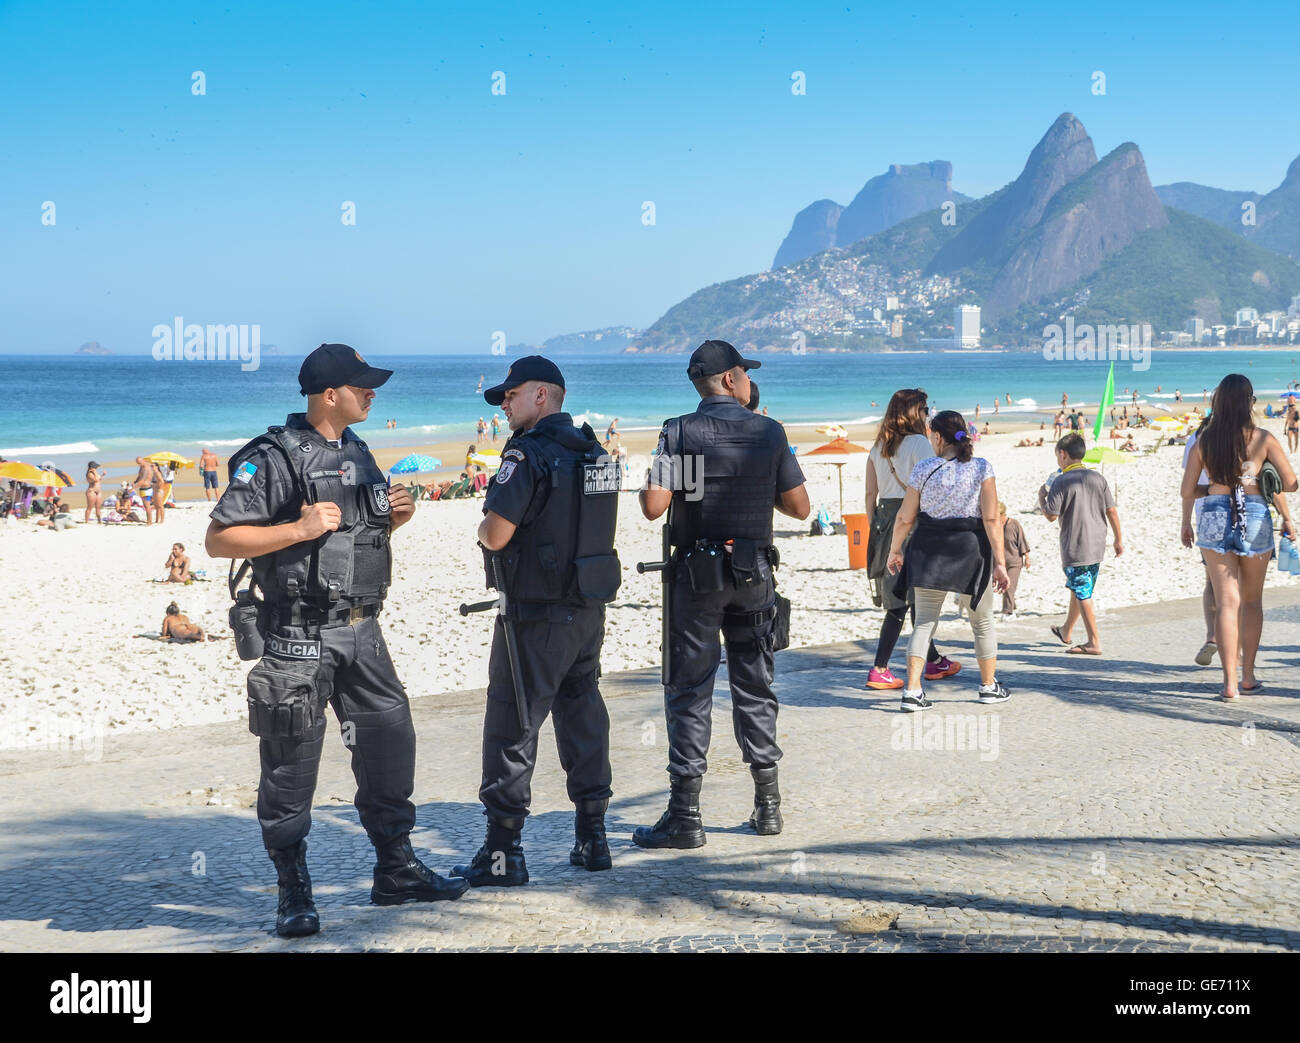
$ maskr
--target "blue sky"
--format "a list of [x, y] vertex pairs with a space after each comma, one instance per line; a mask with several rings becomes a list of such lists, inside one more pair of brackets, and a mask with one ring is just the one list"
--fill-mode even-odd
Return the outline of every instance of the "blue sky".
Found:
[[[1127, 139], [1141, 145], [1152, 179], [1269, 191], [1299, 152], [1300, 85], [1285, 52], [1299, 21], [1293, 3], [1256, 3], [1240, 19], [1211, 4], [1093, 4], [1053, 10], [937, 2], [912, 12], [892, 4], [666, 4], [611, 11], [606, 4], [539, 6], [399, 3], [0, 3], [0, 352], [65, 352], [92, 338], [119, 352], [148, 351], [156, 323], [260, 323], [263, 340], [295, 352], [338, 339], [372, 352], [488, 351], [495, 329], [513, 343], [612, 324], [646, 325], [695, 288], [767, 268], [796, 211], [820, 197], [847, 204], [863, 182], [892, 163], [950, 159], [957, 190], [979, 196], [1015, 178], [1034, 143], [1061, 111], [1076, 113], [1103, 154]], [[340, 223], [342, 202], [356, 203], [356, 227]], [[57, 224], [41, 225], [41, 204], [55, 202]], [[791, 94], [793, 71], [806, 74], [807, 95]], [[193, 71], [206, 74], [206, 96], [191, 94]], [[1106, 72], [1106, 95], [1091, 93], [1093, 71]], [[656, 224], [642, 224], [642, 202], [654, 201]], [[505, 72], [505, 95], [490, 93], [496, 70]]]

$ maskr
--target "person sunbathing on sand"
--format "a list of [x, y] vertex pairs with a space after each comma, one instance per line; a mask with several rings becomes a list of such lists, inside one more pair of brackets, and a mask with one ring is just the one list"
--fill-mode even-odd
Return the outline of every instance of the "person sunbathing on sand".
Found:
[[1126, 452], [1139, 452], [1140, 448], [1130, 433], [1124, 443], [1119, 446], [1119, 451]]
[[1040, 447], [1044, 445], [1045, 441], [1043, 437], [1041, 437], [1035, 441], [1028, 437], [1026, 437], [1016, 443], [1015, 447]]
[[190, 560], [184, 551], [184, 546], [179, 543], [174, 543], [164, 567], [168, 569], [167, 582], [188, 583], [192, 578], [190, 571]]
[[168, 605], [161, 629], [161, 637], [185, 641], [195, 641], [206, 642], [207, 638], [202, 628], [191, 622], [185, 614], [181, 612], [176, 602], [172, 602]]

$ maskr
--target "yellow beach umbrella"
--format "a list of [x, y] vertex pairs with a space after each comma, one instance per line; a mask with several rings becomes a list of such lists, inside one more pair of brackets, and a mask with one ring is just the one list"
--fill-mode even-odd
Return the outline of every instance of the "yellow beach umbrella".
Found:
[[145, 458], [152, 462], [157, 463], [170, 463], [179, 468], [186, 468], [195, 466], [194, 461], [174, 452], [168, 451], [160, 451]]
[[34, 466], [16, 461], [8, 461], [0, 465], [0, 479], [18, 481], [33, 485], [62, 487], [67, 484], [54, 473]]

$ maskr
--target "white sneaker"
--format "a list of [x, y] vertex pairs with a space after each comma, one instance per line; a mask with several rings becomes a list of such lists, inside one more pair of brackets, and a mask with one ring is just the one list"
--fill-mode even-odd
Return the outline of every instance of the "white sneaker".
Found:
[[1007, 701], [1010, 696], [1009, 691], [999, 682], [995, 679], [990, 685], [981, 684], [978, 691], [978, 698], [980, 703], [997, 703]]
[[901, 699], [900, 710], [904, 712], [916, 712], [931, 708], [934, 704], [926, 698], [923, 690], [911, 691], [904, 690]]

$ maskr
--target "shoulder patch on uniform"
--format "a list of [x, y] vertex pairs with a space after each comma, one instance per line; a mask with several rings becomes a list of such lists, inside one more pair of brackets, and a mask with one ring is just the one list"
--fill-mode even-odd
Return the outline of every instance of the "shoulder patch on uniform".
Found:
[[504, 460], [514, 459], [515, 460], [522, 461], [526, 459], [525, 454], [519, 449], [512, 448], [506, 450], [502, 455]]
[[254, 474], [258, 469], [256, 465], [249, 462], [244, 462], [237, 469], [233, 477], [233, 481], [237, 481], [246, 484], [250, 483]]
[[505, 484], [510, 478], [517, 466], [517, 462], [513, 460], [509, 460], [502, 463], [496, 475], [496, 480], [497, 484]]

